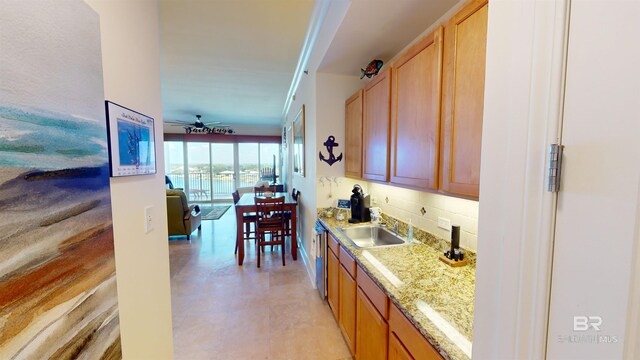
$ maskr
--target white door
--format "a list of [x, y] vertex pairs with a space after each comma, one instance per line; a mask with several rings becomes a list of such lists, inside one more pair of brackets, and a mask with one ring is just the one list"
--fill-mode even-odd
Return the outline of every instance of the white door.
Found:
[[553, 264], [547, 354], [548, 359], [624, 359], [625, 342], [638, 342], [627, 331], [629, 323], [639, 319], [628, 318], [629, 309], [638, 304], [630, 304], [630, 290], [640, 279], [634, 277], [632, 252], [638, 239], [640, 167], [640, 23], [637, 18], [640, 11], [640, 1], [581, 1], [571, 2], [567, 76], [562, 141], [564, 148], [562, 188], [559, 194]]

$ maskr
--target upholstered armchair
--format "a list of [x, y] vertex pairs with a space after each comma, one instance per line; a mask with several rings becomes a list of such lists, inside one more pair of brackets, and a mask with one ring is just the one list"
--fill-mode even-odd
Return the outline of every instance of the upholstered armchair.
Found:
[[168, 235], [186, 235], [188, 241], [190, 239], [190, 235], [196, 228], [201, 231], [201, 214], [196, 205], [188, 205], [187, 199], [184, 191], [175, 189], [166, 189], [167, 206], [168, 228]]

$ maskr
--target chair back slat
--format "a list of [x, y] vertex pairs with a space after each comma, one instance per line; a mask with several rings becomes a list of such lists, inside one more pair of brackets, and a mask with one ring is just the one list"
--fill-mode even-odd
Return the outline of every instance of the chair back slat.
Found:
[[270, 186], [254, 187], [254, 192], [256, 196], [261, 196], [265, 194], [267, 192], [275, 193], [277, 192], [277, 188], [274, 184], [274, 186]]
[[284, 210], [285, 200], [284, 196], [273, 198], [265, 198], [256, 196], [255, 200], [256, 208], [256, 221], [258, 229], [266, 227], [283, 227], [285, 219]]
[[234, 205], [238, 203], [240, 199], [239, 191], [237, 190], [235, 190], [232, 194]]

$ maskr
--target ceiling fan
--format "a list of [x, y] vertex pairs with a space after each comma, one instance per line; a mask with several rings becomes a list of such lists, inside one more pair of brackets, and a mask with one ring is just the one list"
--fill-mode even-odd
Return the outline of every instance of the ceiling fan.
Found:
[[172, 126], [191, 126], [198, 129], [202, 129], [214, 127], [227, 128], [231, 126], [227, 125], [223, 125], [220, 121], [210, 122], [205, 123], [201, 121], [202, 115], [195, 115], [197, 119], [193, 122], [183, 121], [164, 121]]

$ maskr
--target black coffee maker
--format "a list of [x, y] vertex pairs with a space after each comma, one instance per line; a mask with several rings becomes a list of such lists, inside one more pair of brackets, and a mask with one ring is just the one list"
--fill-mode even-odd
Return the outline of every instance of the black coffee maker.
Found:
[[351, 217], [348, 221], [351, 223], [355, 223], [366, 222], [370, 221], [370, 214], [369, 210], [370, 206], [370, 197], [368, 194], [364, 194], [362, 187], [360, 185], [356, 184], [352, 190], [353, 194], [350, 199], [351, 205]]

